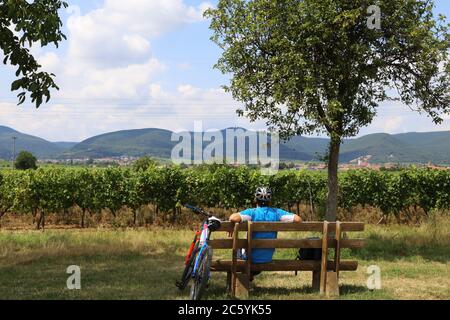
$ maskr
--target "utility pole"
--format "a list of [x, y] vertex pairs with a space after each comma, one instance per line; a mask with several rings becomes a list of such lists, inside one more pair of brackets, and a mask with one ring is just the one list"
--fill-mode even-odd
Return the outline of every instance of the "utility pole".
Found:
[[16, 143], [17, 137], [15, 136], [12, 137], [13, 141], [13, 151], [12, 166], [12, 170], [16, 169], [15, 168], [15, 159], [16, 147]]

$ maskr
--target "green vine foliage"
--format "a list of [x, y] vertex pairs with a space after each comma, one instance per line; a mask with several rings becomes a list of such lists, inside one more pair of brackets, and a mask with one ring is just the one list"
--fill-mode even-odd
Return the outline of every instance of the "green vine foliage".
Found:
[[[68, 212], [76, 206], [92, 214], [107, 210], [114, 216], [123, 208], [129, 208], [135, 212], [144, 205], [153, 205], [162, 213], [173, 214], [174, 222], [180, 212], [179, 208], [186, 203], [207, 207], [215, 207], [233, 211], [239, 210], [253, 205], [253, 193], [256, 187], [262, 185], [272, 187], [274, 194], [274, 206], [290, 209], [301, 203], [314, 206], [318, 211], [323, 210], [327, 191], [326, 172], [299, 170], [284, 170], [273, 176], [263, 176], [258, 169], [217, 165], [183, 169], [177, 166], [165, 167], [152, 166], [145, 170], [136, 171], [131, 168], [95, 168], [91, 169], [49, 167], [25, 171], [6, 171], [0, 174], [0, 217], [9, 212], [36, 215], [36, 212], [53, 213]], [[339, 174], [339, 206], [347, 210], [359, 205], [377, 207], [386, 215], [397, 215], [410, 207], [421, 207], [427, 214], [433, 210], [444, 210], [450, 208], [450, 171], [412, 168], [394, 172], [367, 170], [350, 170]]]

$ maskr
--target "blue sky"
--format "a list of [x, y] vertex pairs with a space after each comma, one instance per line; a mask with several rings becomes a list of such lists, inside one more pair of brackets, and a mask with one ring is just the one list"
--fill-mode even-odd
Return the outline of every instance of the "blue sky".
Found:
[[[55, 92], [52, 101], [37, 110], [29, 103], [17, 108], [15, 94], [8, 91], [15, 71], [10, 67], [1, 66], [0, 81], [0, 125], [6, 125], [26, 133], [36, 135], [52, 141], [80, 141], [94, 135], [117, 130], [154, 127], [176, 130], [194, 129], [194, 121], [202, 121], [203, 129], [216, 129], [232, 126], [243, 126], [257, 129], [265, 127], [263, 122], [250, 123], [245, 119], [236, 117], [235, 111], [238, 104], [219, 88], [228, 81], [228, 77], [212, 68], [220, 55], [220, 49], [208, 39], [211, 34], [208, 21], [202, 18], [202, 13], [207, 6], [215, 5], [216, 1], [180, 0], [68, 0], [71, 7], [68, 11], [62, 11], [64, 30], [68, 38], [58, 49], [33, 47], [33, 51], [43, 67], [57, 75], [56, 81], [62, 90]], [[396, 133], [414, 131], [450, 130], [450, 117], [440, 126], [436, 126], [427, 118], [409, 111], [407, 107], [397, 103], [388, 103], [380, 107], [378, 116], [370, 126], [362, 129], [360, 134], [379, 132]], [[436, 11], [450, 17], [450, 0], [437, 0]]]

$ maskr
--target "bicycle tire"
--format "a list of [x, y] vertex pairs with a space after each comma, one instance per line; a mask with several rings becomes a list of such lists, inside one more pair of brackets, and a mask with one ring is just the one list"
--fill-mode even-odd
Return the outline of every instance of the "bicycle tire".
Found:
[[189, 260], [189, 262], [186, 266], [184, 270], [180, 281], [176, 284], [180, 291], [183, 291], [187, 286], [192, 277], [192, 273], [194, 268], [196, 258], [199, 250], [197, 242], [196, 246], [193, 251]]
[[191, 285], [190, 296], [190, 300], [200, 300], [204, 293], [207, 283], [209, 279], [210, 269], [212, 258], [212, 248], [208, 246], [202, 253], [199, 264], [198, 269], [194, 277]]

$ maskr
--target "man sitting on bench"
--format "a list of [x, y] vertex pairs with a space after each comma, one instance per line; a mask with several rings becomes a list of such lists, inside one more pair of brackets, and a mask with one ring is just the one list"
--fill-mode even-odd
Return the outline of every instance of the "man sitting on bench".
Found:
[[[285, 211], [281, 209], [269, 207], [272, 199], [272, 192], [270, 188], [264, 187], [259, 187], [256, 191], [255, 196], [256, 208], [247, 209], [239, 213], [232, 214], [229, 220], [234, 223], [240, 223], [244, 221], [261, 222], [276, 222], [299, 223], [302, 221], [299, 216]], [[275, 249], [271, 248], [266, 249], [252, 249], [252, 263], [257, 264], [271, 262]], [[277, 239], [277, 232], [254, 232], [252, 236], [253, 239]], [[253, 281], [253, 275], [259, 274], [253, 272], [250, 281]]]

